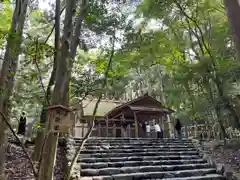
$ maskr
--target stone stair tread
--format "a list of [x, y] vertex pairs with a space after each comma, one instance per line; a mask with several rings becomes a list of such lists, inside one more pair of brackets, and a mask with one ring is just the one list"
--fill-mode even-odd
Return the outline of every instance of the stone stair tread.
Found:
[[[155, 138], [122, 138], [112, 137], [114, 138], [106, 137], [103, 138], [99, 137], [91, 137], [87, 140], [90, 141], [156, 141], [167, 142], [171, 141], [176, 142], [192, 142], [192, 140], [188, 138], [182, 138], [181, 140], [173, 138], [161, 138], [163, 139]], [[74, 137], [73, 140], [83, 141], [82, 140], [83, 138]]]
[[149, 151], [145, 151], [147, 152], [132, 152], [116, 153], [95, 153], [85, 154], [81, 154], [82, 157], [124, 157], [128, 156], [127, 157], [132, 155], [141, 156], [150, 156], [167, 155], [198, 155], [198, 152], [196, 151], [190, 151], [186, 152], [186, 151], [173, 152], [169, 151], [170, 152]]
[[81, 175], [84, 176], [90, 176], [105, 175], [109, 175], [127, 173], [132, 173], [151, 172], [170, 171], [184, 170], [201, 169], [205, 169], [210, 168], [210, 165], [208, 163], [205, 163], [201, 164], [188, 164], [172, 165], [168, 165], [152, 166], [148, 166], [126, 167], [117, 168], [112, 167], [96, 169], [81, 169]]
[[[198, 176], [188, 177], [172, 178], [162, 178], [160, 179], [156, 178], [152, 179], [147, 179], [150, 180], [225, 180], [225, 178], [223, 176], [215, 174], [209, 174], [205, 176]], [[103, 179], [99, 178], [95, 177], [96, 178], [90, 177], [81, 177], [80, 180], [105, 180], [102, 178]], [[106, 177], [106, 180], [115, 180], [111, 177]], [[121, 179], [122, 180], [129, 180], [128, 179], [126, 179]], [[119, 179], [118, 177], [119, 180], [120, 180], [120, 177]], [[130, 179], [133, 180], [130, 178], [128, 178]], [[140, 178], [139, 180], [141, 180]]]
[[[144, 145], [140, 146], [128, 145], [119, 145], [115, 146], [109, 145], [98, 145], [98, 147], [95, 143], [95, 145], [87, 146], [89, 145], [84, 145], [84, 148], [91, 149], [97, 149], [101, 148], [110, 149], [132, 149], [147, 148], [157, 148], [155, 147], [160, 148], [181, 148], [186, 149], [193, 148], [191, 149], [195, 148], [194, 145], [188, 146], [177, 145], [173, 146], [169, 146], [161, 145], [155, 146], [149, 145], [151, 146]], [[76, 143], [75, 146], [77, 146]]]
[[115, 153], [120, 152], [120, 153], [135, 152], [140, 152], [153, 151], [151, 152], [159, 151], [164, 152], [169, 151], [174, 152], [178, 151], [177, 152], [181, 151], [179, 152], [196, 152], [198, 151], [194, 148], [185, 148], [187, 149], [181, 148], [158, 148], [160, 147], [152, 148], [148, 148], [134, 149], [130, 149], [126, 148], [122, 149], [105, 149], [101, 147], [98, 148], [100, 149], [90, 149], [86, 148], [81, 151], [81, 154], [90, 153], [102, 153], [117, 152]]
[[192, 164], [205, 163], [208, 161], [201, 159], [194, 159], [192, 160], [170, 160], [152, 161], [129, 161], [111, 162], [106, 162], [88, 163], [79, 163], [82, 169], [89, 168], [94, 168], [119, 167], [129, 167], [133, 166], [154, 165], [167, 165], [184, 164]]
[[[120, 180], [137, 179], [152, 179], [161, 178], [159, 179], [168, 178], [175, 178], [180, 177], [199, 176], [205, 176], [208, 174], [212, 174], [216, 173], [216, 169], [212, 168], [207, 168], [209, 169], [198, 169], [188, 170], [170, 171], [153, 172], [149, 172], [131, 173], [125, 173], [109, 175], [97, 176], [86, 176], [86, 178], [88, 178], [92, 177], [93, 180], [115, 180], [122, 179]], [[83, 175], [82, 177], [84, 177]]]
[[218, 179], [216, 180], [221, 180], [225, 179], [222, 175], [214, 174], [208, 174], [205, 176], [199, 176], [187, 177], [171, 178], [164, 178], [160, 180], [213, 180], [214, 178], [214, 180]]
[[[125, 143], [127, 142], [122, 143], [112, 142], [113, 143], [109, 142], [103, 143], [105, 142], [97, 143], [89, 143], [87, 142], [83, 145], [87, 146], [98, 145], [106, 145], [117, 146], [126, 145], [133, 146], [131, 145], [138, 146], [148, 145], [154, 146], [158, 146], [162, 144], [165, 146], [193, 146], [193, 143], [161, 143], [160, 142], [152, 143], [147, 142], [137, 143], [129, 142]], [[80, 144], [79, 142], [75, 142], [75, 144]]]
[[182, 155], [176, 156], [170, 155], [172, 156], [138, 156], [120, 157], [115, 157], [101, 158], [91, 157], [85, 158], [79, 157], [79, 160], [80, 158], [82, 162], [86, 161], [91, 162], [89, 161], [95, 162], [99, 162], [103, 161], [106, 162], [110, 161], [114, 162], [121, 161], [136, 161], [153, 160], [174, 160], [191, 159], [198, 159], [201, 157], [199, 156], [188, 156]]

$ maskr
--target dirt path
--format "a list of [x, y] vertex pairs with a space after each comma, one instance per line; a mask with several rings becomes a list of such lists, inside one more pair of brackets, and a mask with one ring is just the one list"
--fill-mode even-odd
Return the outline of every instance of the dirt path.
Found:
[[[8, 180], [35, 180], [30, 165], [27, 160], [25, 155], [22, 150], [20, 146], [10, 143], [8, 149], [6, 153], [7, 158], [6, 161], [6, 171], [8, 175]], [[62, 180], [63, 174], [61, 168], [61, 161], [65, 160], [64, 159], [64, 154], [63, 156], [62, 151], [58, 150], [57, 157], [57, 164], [55, 167], [54, 176], [54, 180]], [[29, 147], [29, 153], [31, 153], [31, 149]]]

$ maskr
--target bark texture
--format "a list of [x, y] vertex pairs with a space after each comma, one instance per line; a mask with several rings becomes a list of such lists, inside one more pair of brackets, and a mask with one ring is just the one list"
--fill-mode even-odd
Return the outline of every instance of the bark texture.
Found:
[[232, 29], [233, 36], [233, 40], [235, 44], [236, 49], [239, 59], [240, 51], [240, 23], [239, 19], [240, 15], [240, 6], [238, 0], [224, 0], [225, 7], [226, 9], [227, 15], [231, 29]]
[[[72, 0], [70, 1], [66, 1], [66, 13], [64, 23], [64, 33], [62, 39], [60, 51], [61, 55], [57, 56], [58, 60], [56, 72], [56, 81], [52, 97], [52, 104], [56, 105], [59, 104], [66, 106], [68, 106], [69, 99], [68, 94], [69, 96], [69, 85], [71, 73], [70, 62], [71, 61], [70, 57], [70, 53], [71, 41], [73, 29], [73, 15], [75, 15], [76, 9], [76, 0]], [[49, 132], [46, 136], [46, 140], [45, 144], [43, 148], [43, 157], [40, 164], [39, 175], [38, 180], [53, 180], [53, 170], [55, 162], [56, 151], [58, 139], [59, 134]]]
[[[50, 104], [52, 92], [52, 87], [54, 86], [56, 77], [57, 62], [57, 58], [60, 44], [59, 45], [60, 35], [60, 25], [59, 23], [55, 23], [55, 47], [54, 62], [53, 67], [48, 85], [47, 87], [46, 94], [45, 99], [46, 97], [44, 104], [42, 105], [42, 109], [40, 117], [40, 122], [42, 126], [46, 126], [45, 125], [47, 121], [47, 106]], [[42, 147], [44, 143], [45, 135], [44, 131], [38, 131], [36, 137], [34, 151], [32, 157], [33, 161], [37, 161], [36, 162], [40, 160], [40, 158]], [[59, 22], [57, 21], [60, 20], [60, 13], [61, 15], [60, 8], [60, 4], [56, 3], [56, 11], [55, 22]]]
[[[20, 52], [20, 48], [22, 40], [23, 29], [27, 11], [28, 4], [28, 0], [17, 0], [13, 15], [10, 32], [7, 41], [6, 49], [5, 53], [2, 67], [1, 71], [0, 84], [1, 89], [0, 100], [0, 111], [5, 114], [5, 115], [9, 121], [9, 117], [10, 107], [10, 98], [12, 95], [13, 88], [14, 84], [14, 78], [17, 70], [18, 60], [18, 56]], [[6, 143], [6, 133], [7, 127], [3, 121], [1, 116], [0, 118], [0, 154], [3, 154], [0, 158], [0, 179], [4, 179], [4, 163], [5, 159], [4, 155]]]

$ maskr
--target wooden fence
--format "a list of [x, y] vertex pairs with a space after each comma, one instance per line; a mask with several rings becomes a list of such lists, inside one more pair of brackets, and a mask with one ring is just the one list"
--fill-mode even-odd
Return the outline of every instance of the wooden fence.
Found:
[[[184, 137], [188, 138], [192, 138], [208, 140], [217, 139], [222, 139], [223, 137], [220, 129], [218, 125], [218, 124], [211, 125], [201, 124], [200, 125], [196, 125], [186, 126], [182, 128], [182, 133]], [[229, 128], [226, 128], [226, 132], [229, 139], [240, 139], [240, 131], [235, 129], [230, 128], [232, 127], [227, 127]]]

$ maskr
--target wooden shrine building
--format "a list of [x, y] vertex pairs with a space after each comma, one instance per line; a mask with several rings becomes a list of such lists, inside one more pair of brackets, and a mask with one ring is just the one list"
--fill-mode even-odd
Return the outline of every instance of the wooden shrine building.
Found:
[[[166, 115], [173, 113], [174, 111], [169, 108], [165, 107], [162, 103], [153, 98], [147, 94], [139, 97], [135, 99], [128, 102], [124, 102], [105, 100], [101, 101], [96, 117], [95, 126], [93, 131], [92, 136], [101, 137], [142, 137], [143, 135], [141, 124], [144, 122], [149, 122], [150, 125], [154, 125], [155, 122], [159, 123], [163, 129], [165, 133], [168, 133], [168, 126], [166, 120]], [[88, 110], [84, 110], [87, 106], [85, 103], [85, 107], [83, 104], [83, 113], [78, 119], [81, 118], [79, 122], [75, 127], [75, 136], [81, 137], [85, 135], [88, 129], [88, 121], [92, 114], [86, 114]], [[91, 101], [88, 105], [92, 102], [93, 106], [96, 104]], [[80, 128], [82, 131], [79, 133]], [[83, 128], [83, 123], [85, 125]], [[79, 131], [77, 134], [76, 131]]]

